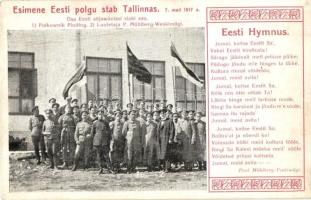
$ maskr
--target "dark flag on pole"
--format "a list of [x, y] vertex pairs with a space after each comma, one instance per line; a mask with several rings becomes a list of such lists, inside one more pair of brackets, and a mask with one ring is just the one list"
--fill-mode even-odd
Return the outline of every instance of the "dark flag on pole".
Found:
[[78, 69], [77, 69], [73, 75], [66, 84], [63, 91], [63, 96], [65, 100], [67, 96], [68, 98], [68, 94], [71, 87], [76, 84], [84, 84], [86, 82], [86, 78], [85, 74], [86, 70], [86, 64], [84, 60], [83, 60], [80, 65]]
[[204, 81], [199, 78], [187, 65], [182, 59], [178, 53], [173, 43], [171, 45], [171, 56], [177, 59], [181, 65], [178, 66], [182, 76], [196, 85], [200, 87], [203, 87]]
[[147, 70], [139, 59], [135, 56], [127, 44], [127, 50], [128, 66], [129, 74], [133, 74], [136, 78], [138, 80], [145, 83], [151, 84], [152, 78], [152, 77], [151, 73]]

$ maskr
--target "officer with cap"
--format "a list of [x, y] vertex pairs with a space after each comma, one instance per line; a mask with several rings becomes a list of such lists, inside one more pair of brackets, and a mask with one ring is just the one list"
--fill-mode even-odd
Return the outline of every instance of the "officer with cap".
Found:
[[160, 153], [159, 157], [160, 161], [160, 164], [164, 165], [164, 172], [167, 173], [170, 169], [171, 162], [170, 164], [170, 162], [172, 158], [172, 147], [174, 136], [174, 125], [171, 119], [169, 119], [168, 113], [166, 109], [162, 109], [161, 112], [161, 120], [159, 124], [158, 130], [159, 134]]
[[172, 112], [173, 112], [173, 105], [171, 104], [169, 104], [166, 106], [167, 110], [168, 110]]
[[127, 172], [130, 173], [134, 172], [136, 170], [136, 166], [139, 160], [141, 152], [142, 146], [140, 141], [141, 141], [142, 130], [139, 121], [136, 120], [136, 110], [133, 110], [129, 112], [129, 117], [128, 121], [125, 122], [122, 131], [122, 133], [126, 139], [126, 147], [127, 167]]
[[166, 109], [166, 104], [167, 100], [163, 100], [165, 99], [161, 100], [160, 105], [160, 109], [163, 109], [161, 110]]
[[72, 97], [70, 96], [69, 95], [66, 99], [66, 105], [61, 106], [60, 109], [61, 114], [65, 114], [65, 107], [67, 106], [71, 107], [71, 103]]
[[43, 131], [43, 135], [45, 138], [45, 143], [47, 151], [48, 156], [50, 161], [50, 168], [55, 169], [57, 169], [57, 147], [59, 140], [59, 131], [57, 125], [58, 125], [54, 118], [53, 119], [53, 114], [51, 109], [50, 109], [45, 110], [45, 111], [47, 119], [44, 121], [42, 131]]
[[78, 105], [78, 99], [74, 98], [75, 99], [72, 99], [71, 103], [71, 107], [79, 106]]
[[65, 106], [65, 114], [64, 114], [59, 118], [58, 122], [60, 126], [61, 132], [61, 141], [63, 157], [63, 163], [62, 168], [68, 167], [71, 160], [73, 159], [75, 148], [74, 134], [75, 128], [76, 126], [75, 121], [72, 115], [72, 109], [69, 104], [68, 106]]
[[96, 156], [97, 162], [99, 169], [99, 174], [103, 173], [103, 167], [104, 161], [109, 171], [112, 172], [112, 168], [109, 156], [110, 144], [111, 138], [111, 134], [109, 125], [108, 121], [104, 119], [104, 112], [99, 110], [98, 115], [98, 119], [93, 123], [91, 133], [93, 137], [93, 146], [96, 152]]
[[57, 122], [59, 118], [61, 115], [62, 115], [59, 109], [59, 105], [60, 106], [58, 103], [54, 103], [52, 106], [52, 113], [53, 117]]
[[72, 168], [72, 171], [75, 171], [77, 169], [79, 161], [80, 158], [83, 157], [83, 162], [84, 160], [83, 167], [83, 168], [87, 167], [89, 156], [90, 148], [89, 150], [86, 144], [86, 142], [87, 142], [92, 140], [91, 131], [91, 126], [87, 120], [88, 116], [88, 112], [86, 111], [82, 111], [81, 115], [82, 121], [79, 122], [75, 130], [74, 137], [76, 144], [76, 148], [74, 158], [74, 164]]
[[33, 146], [34, 146], [35, 154], [37, 161], [38, 166], [41, 162], [40, 158], [39, 147], [41, 148], [42, 160], [45, 161], [46, 157], [44, 139], [42, 134], [42, 130], [43, 124], [45, 120], [44, 116], [39, 114], [39, 110], [38, 106], [34, 106], [32, 109], [33, 116], [30, 117], [29, 122], [29, 130], [31, 131], [31, 135]]
[[110, 146], [110, 156], [112, 164], [113, 169], [115, 172], [119, 172], [120, 170], [120, 164], [123, 162], [124, 154], [125, 139], [123, 135], [122, 134], [122, 130], [124, 122], [121, 121], [121, 111], [117, 110], [116, 112], [115, 110], [115, 117], [114, 121], [110, 122], [110, 124], [109, 125], [112, 132], [112, 138]]
[[133, 103], [130, 102], [126, 104], [126, 110], [129, 112], [133, 110]]

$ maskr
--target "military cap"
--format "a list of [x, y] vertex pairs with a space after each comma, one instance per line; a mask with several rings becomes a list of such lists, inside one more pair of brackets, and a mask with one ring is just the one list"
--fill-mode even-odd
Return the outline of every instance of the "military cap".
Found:
[[130, 105], [134, 106], [132, 105], [134, 104], [130, 102], [126, 104], [126, 108], [127, 107]]
[[50, 98], [49, 101], [50, 104], [51, 102], [52, 101], [56, 101], [56, 99], [54, 98]]
[[87, 104], [86, 103], [82, 103], [80, 107], [81, 108], [84, 106], [88, 107], [87, 106]]
[[79, 106], [73, 106], [72, 109], [76, 108], [79, 109]]
[[188, 110], [188, 113], [195, 113], [195, 111], [193, 110]]
[[81, 117], [83, 113], [86, 113], [88, 115], [89, 114], [88, 111], [85, 110], [81, 111]]
[[70, 96], [66, 97], [66, 100], [72, 100], [72, 98], [73, 97]]
[[100, 109], [99, 109], [97, 113], [103, 113], [104, 114], [105, 113], [104, 110]]
[[120, 113], [121, 115], [121, 111], [122, 110], [118, 109], [114, 111], [114, 115], [119, 114]]
[[166, 107], [168, 108], [169, 107], [173, 108], [173, 105], [172, 104], [168, 104]]
[[198, 111], [197, 113], [196, 111], [196, 114], [200, 114], [202, 116], [203, 115], [202, 112]]
[[162, 113], [166, 113], [168, 110], [164, 108], [159, 111]]
[[36, 109], [39, 109], [38, 106], [33, 106], [35, 107], [32, 107], [31, 111], [32, 110], [33, 113]]
[[60, 105], [57, 103], [53, 103], [52, 106], [53, 109], [56, 105], [58, 109]]
[[51, 113], [52, 113], [52, 110], [50, 109], [46, 109], [45, 112], [46, 114]]
[[158, 113], [159, 115], [160, 111], [158, 110], [156, 110], [152, 112], [152, 115], [154, 115], [154, 113]]
[[81, 108], [81, 112], [88, 112], [88, 108]]
[[78, 99], [75, 98], [70, 101], [72, 102], [78, 102]]
[[133, 110], [131, 110], [128, 112], [129, 116], [132, 112], [136, 112], [136, 111], [134, 108]]
[[99, 110], [107, 110], [106, 106], [102, 105], [100, 105], [98, 109]]

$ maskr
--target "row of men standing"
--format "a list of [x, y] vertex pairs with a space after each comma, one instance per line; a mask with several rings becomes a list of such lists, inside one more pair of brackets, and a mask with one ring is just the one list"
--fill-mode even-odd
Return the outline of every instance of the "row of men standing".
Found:
[[41, 143], [42, 156], [44, 160], [45, 154], [45, 149], [42, 141], [45, 140], [46, 147], [52, 168], [57, 167], [58, 157], [61, 153], [63, 164], [60, 168], [66, 168], [73, 162], [72, 170], [76, 170], [79, 162], [83, 157], [83, 168], [89, 167], [90, 163], [96, 157], [97, 163], [101, 174], [105, 166], [110, 172], [119, 172], [122, 164], [126, 164], [128, 173], [135, 171], [137, 165], [146, 165], [148, 170], [162, 169], [166, 172], [172, 169], [172, 163], [175, 169], [179, 169], [183, 167], [187, 170], [191, 170], [195, 161], [198, 165], [199, 169], [206, 169], [206, 135], [205, 124], [201, 119], [201, 113], [192, 111], [173, 112], [171, 104], [159, 109], [147, 110], [144, 108], [144, 104], [140, 104], [139, 110], [134, 109], [133, 103], [127, 104], [127, 110], [120, 110], [117, 104], [113, 111], [104, 105], [95, 106], [92, 102], [88, 104], [82, 104], [79, 108], [77, 99], [67, 98], [67, 105], [60, 107], [53, 97], [50, 101], [51, 109], [45, 111], [47, 119], [40, 115], [38, 107], [33, 108], [34, 115], [30, 119], [30, 128], [39, 165], [40, 162], [39, 147]]

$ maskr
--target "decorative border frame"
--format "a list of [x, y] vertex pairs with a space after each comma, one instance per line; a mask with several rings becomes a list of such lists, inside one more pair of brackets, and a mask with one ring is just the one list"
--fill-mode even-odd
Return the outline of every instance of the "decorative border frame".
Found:
[[[271, 23], [272, 22], [292, 22], [294, 23], [298, 22], [302, 23], [302, 48], [303, 58], [302, 62], [303, 66], [302, 70], [303, 104], [303, 176], [276, 176], [232, 177], [211, 177], [210, 160], [210, 154], [208, 151], [208, 181], [209, 185], [208, 190], [210, 192], [301, 192], [305, 191], [305, 134], [304, 101], [304, 8], [301, 6], [280, 6], [276, 7], [270, 6], [272, 7], [206, 7], [206, 34], [208, 35], [208, 23], [252, 23], [256, 22], [260, 23], [265, 22]], [[210, 142], [209, 135], [210, 137], [209, 123], [208, 126], [208, 146], [210, 149]], [[207, 80], [209, 80], [209, 74], [207, 69], [206, 74]], [[206, 39], [206, 48], [208, 49], [208, 38]], [[207, 102], [207, 108], [209, 108], [209, 99]], [[210, 117], [208, 111], [208, 122]], [[208, 85], [207, 91], [209, 91], [209, 83]], [[207, 51], [207, 59], [208, 57], [208, 50]]]

